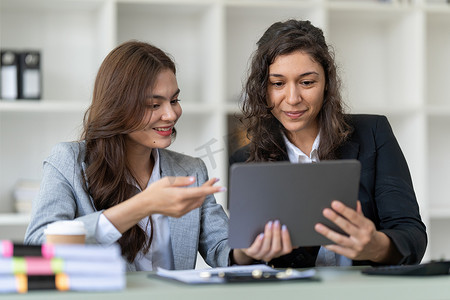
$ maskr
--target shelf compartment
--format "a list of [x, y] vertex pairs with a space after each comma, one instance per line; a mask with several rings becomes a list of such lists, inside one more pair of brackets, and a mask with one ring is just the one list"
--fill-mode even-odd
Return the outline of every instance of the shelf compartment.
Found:
[[220, 102], [220, 86], [217, 79], [220, 75], [219, 64], [221, 51], [220, 46], [221, 39], [220, 35], [221, 15], [220, 7], [212, 4], [192, 3], [187, 4], [181, 0], [172, 2], [158, 2], [151, 5], [147, 3], [119, 2], [117, 7], [118, 29], [117, 35], [119, 44], [132, 39], [150, 43], [167, 52], [173, 57], [176, 63], [178, 84], [181, 91], [180, 97], [184, 102], [195, 103]]
[[12, 192], [15, 185], [19, 180], [27, 179], [40, 181], [42, 174], [42, 162], [50, 153], [51, 148], [58, 142], [76, 140], [79, 136], [82, 124], [83, 112], [62, 112], [54, 113], [53, 111], [43, 112], [28, 111], [4, 112], [0, 111], [0, 134], [1, 138], [0, 149], [1, 164], [0, 171], [0, 199], [2, 199], [2, 205], [0, 208], [0, 212], [9, 212], [14, 211], [14, 204]]
[[448, 82], [450, 75], [450, 4], [447, 10], [429, 10], [426, 15], [427, 33], [426, 46], [427, 66], [426, 70], [427, 74], [426, 78], [427, 90], [426, 98], [428, 103], [432, 105], [448, 105], [450, 102], [450, 86]]
[[450, 120], [449, 116], [433, 116], [428, 118], [428, 140], [427, 142], [429, 149], [427, 157], [428, 159], [428, 176], [427, 180], [429, 199], [429, 210], [443, 209], [444, 208], [450, 209], [450, 197], [448, 191], [448, 170], [450, 170], [450, 156], [448, 150], [450, 147], [450, 133], [447, 128], [450, 128]]
[[10, 0], [2, 0], [2, 8], [0, 12], [0, 44], [2, 48], [20, 51], [31, 49], [40, 51], [42, 59], [42, 99], [71, 101], [82, 99], [89, 99], [91, 95], [91, 89], [99, 63], [104, 54], [105, 49], [111, 47], [101, 30], [109, 20], [105, 15], [107, 5], [106, 1], [66, 1], [46, 0], [42, 1]]
[[[428, 207], [427, 188], [425, 183], [427, 178], [423, 170], [426, 170], [426, 159], [424, 159], [424, 153], [426, 153], [426, 132], [425, 128], [426, 124], [426, 119], [422, 114], [418, 113], [407, 115], [403, 115], [387, 113], [386, 115], [390, 123], [397, 140], [408, 164], [412, 179], [418, 203], [422, 210]], [[429, 216], [423, 216], [426, 222]]]
[[423, 65], [419, 62], [423, 62], [423, 15], [414, 9], [386, 7], [379, 3], [380, 8], [373, 11], [366, 8], [351, 9], [331, 8], [329, 12], [329, 42], [335, 51], [338, 68], [343, 84], [343, 97], [353, 110], [358, 111], [370, 110], [394, 107], [416, 108], [421, 106], [423, 102]]

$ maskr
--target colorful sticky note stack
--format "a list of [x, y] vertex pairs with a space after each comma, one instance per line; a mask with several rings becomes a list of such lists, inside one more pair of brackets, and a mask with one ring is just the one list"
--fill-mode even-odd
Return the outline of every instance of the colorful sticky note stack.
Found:
[[33, 245], [16, 244], [10, 241], [4, 240], [0, 242], [0, 293], [25, 293], [32, 290], [53, 289], [61, 291], [105, 291], [122, 290], [126, 287], [125, 268], [125, 263], [121, 255], [120, 247], [116, 245], [109, 246], [93, 245], [53, 245], [49, 244]]

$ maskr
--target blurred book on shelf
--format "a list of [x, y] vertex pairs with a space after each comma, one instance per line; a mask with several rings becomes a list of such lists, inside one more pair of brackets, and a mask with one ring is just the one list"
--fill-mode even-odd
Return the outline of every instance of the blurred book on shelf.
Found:
[[35, 180], [28, 180], [22, 179], [18, 180], [14, 187], [13, 192], [14, 203], [15, 211], [18, 213], [22, 213], [27, 214], [31, 213], [32, 203], [33, 199], [35, 199], [39, 191], [39, 187], [40, 185], [39, 181]]

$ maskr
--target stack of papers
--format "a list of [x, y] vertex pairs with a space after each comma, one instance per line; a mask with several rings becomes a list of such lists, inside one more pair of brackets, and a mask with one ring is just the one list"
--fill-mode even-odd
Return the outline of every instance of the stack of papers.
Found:
[[159, 267], [156, 274], [161, 277], [167, 278], [190, 284], [221, 283], [232, 282], [269, 281], [278, 281], [300, 279], [313, 279], [316, 273], [314, 269], [310, 269], [305, 271], [299, 271], [291, 269], [281, 270], [274, 269], [266, 265], [261, 264], [259, 265], [238, 266], [193, 270], [167, 270]]

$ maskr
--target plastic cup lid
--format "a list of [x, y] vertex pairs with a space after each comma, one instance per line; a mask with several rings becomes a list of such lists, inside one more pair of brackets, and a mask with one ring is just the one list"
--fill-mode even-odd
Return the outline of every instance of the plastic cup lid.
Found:
[[46, 230], [45, 228], [44, 232], [47, 236], [49, 234], [60, 235], [82, 235], [86, 234], [84, 223], [80, 221], [56, 221], [56, 222], [48, 224]]

